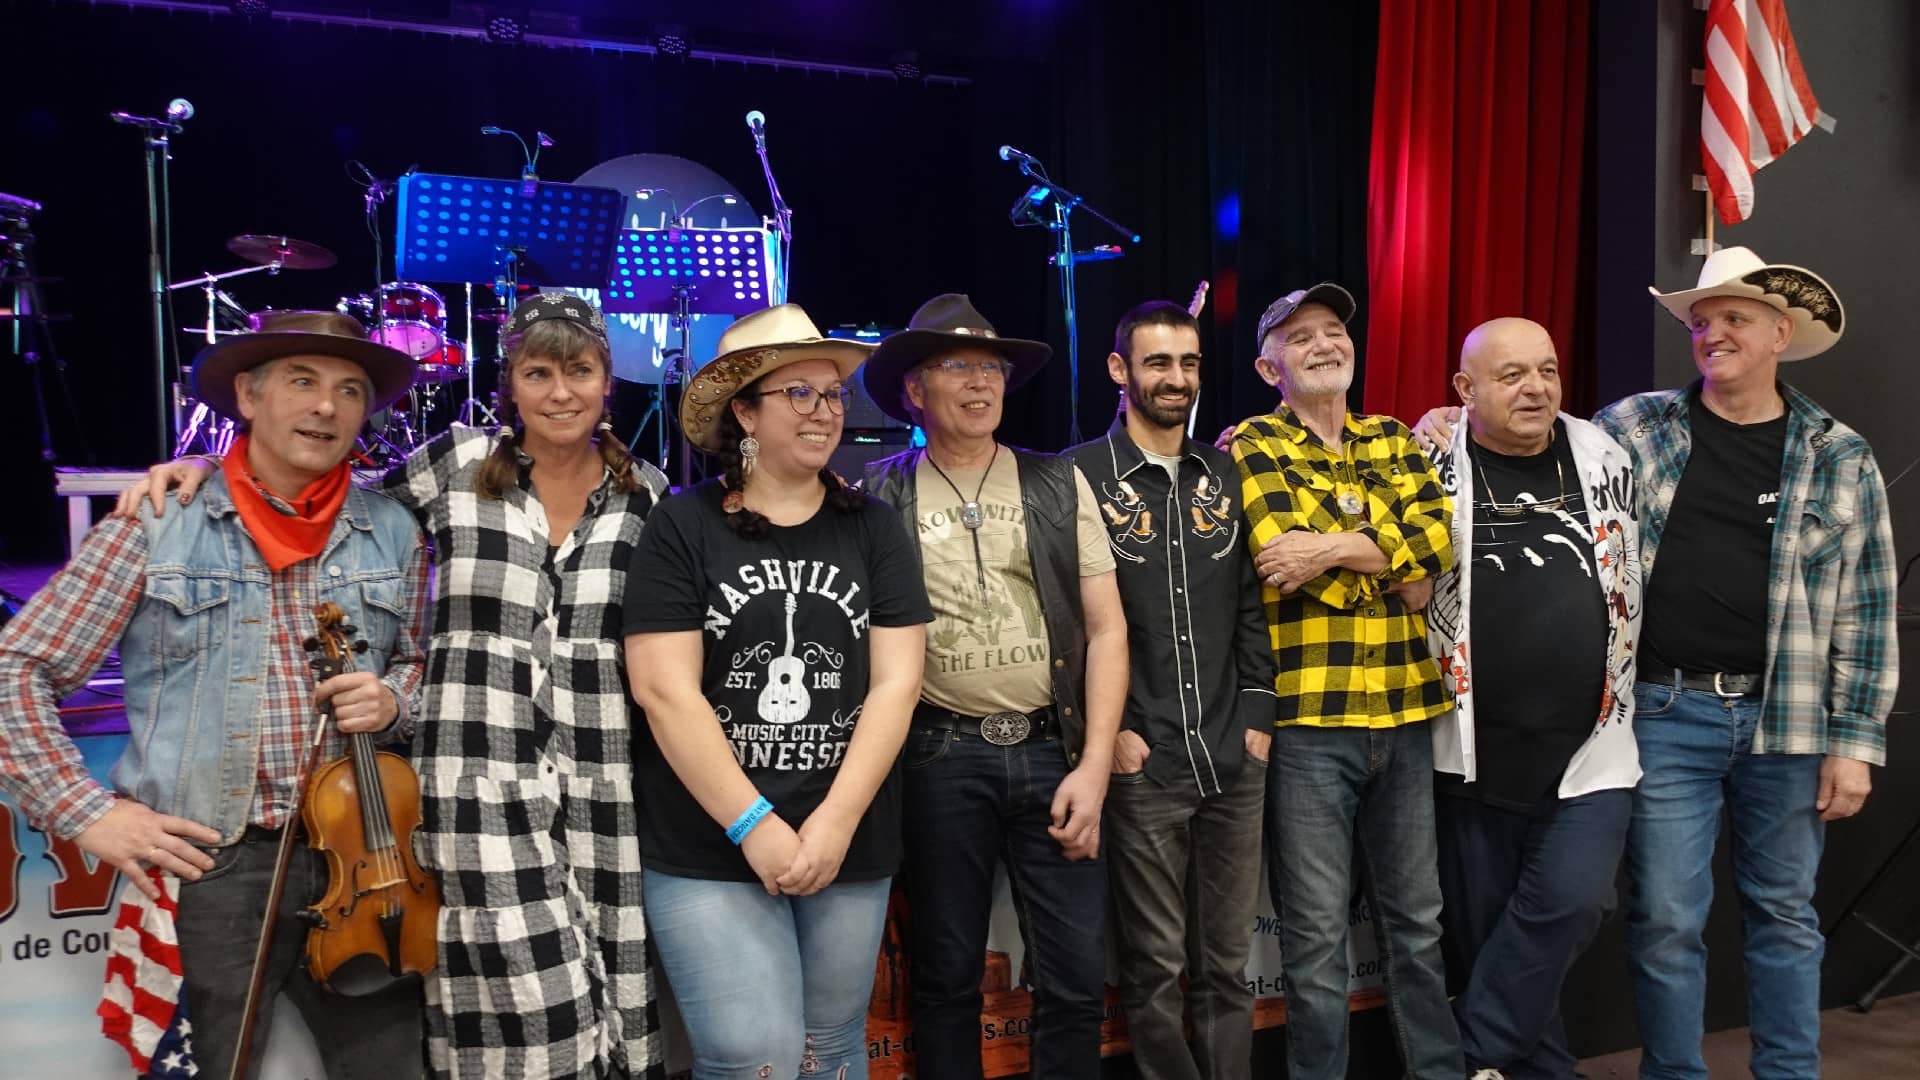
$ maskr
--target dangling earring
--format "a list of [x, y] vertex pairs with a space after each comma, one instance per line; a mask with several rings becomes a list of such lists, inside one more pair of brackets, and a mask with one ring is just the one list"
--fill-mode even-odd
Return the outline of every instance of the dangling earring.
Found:
[[738, 445], [738, 452], [741, 459], [741, 472], [743, 480], [751, 475], [761, 446], [753, 435], [747, 434], [740, 441]]

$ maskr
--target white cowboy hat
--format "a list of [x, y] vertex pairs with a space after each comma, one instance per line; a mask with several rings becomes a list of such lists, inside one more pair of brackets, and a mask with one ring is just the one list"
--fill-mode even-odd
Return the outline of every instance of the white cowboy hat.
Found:
[[1691, 307], [1700, 300], [1723, 295], [1761, 301], [1789, 316], [1794, 323], [1794, 332], [1780, 359], [1791, 362], [1816, 356], [1835, 345], [1844, 331], [1844, 307], [1831, 286], [1820, 276], [1800, 266], [1767, 263], [1747, 247], [1737, 246], [1716, 250], [1704, 261], [1695, 289], [1663, 293], [1650, 286], [1649, 293], [1683, 324], [1691, 324]]

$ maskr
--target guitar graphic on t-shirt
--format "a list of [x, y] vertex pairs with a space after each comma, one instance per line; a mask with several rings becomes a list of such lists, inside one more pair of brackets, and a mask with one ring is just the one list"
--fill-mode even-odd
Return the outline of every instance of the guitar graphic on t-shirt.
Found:
[[761, 719], [771, 723], [794, 723], [805, 719], [810, 709], [810, 697], [804, 685], [806, 670], [804, 663], [793, 655], [795, 644], [793, 621], [797, 605], [796, 595], [789, 592], [786, 598], [786, 642], [784, 654], [768, 660], [767, 682], [758, 699], [758, 709]]

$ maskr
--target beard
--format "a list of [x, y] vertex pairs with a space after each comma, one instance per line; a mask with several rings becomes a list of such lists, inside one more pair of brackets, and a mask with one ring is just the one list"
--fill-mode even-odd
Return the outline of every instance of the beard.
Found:
[[1139, 384], [1129, 380], [1127, 387], [1128, 408], [1153, 425], [1162, 428], [1184, 428], [1194, 404], [1194, 397], [1191, 391], [1176, 403], [1170, 404], [1156, 397], [1151, 398], [1144, 395]]

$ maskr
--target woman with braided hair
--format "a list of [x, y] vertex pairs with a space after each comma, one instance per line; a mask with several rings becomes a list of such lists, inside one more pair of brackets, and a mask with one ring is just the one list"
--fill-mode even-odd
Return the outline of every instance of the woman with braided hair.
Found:
[[[429, 441], [386, 475], [382, 490], [414, 511], [435, 552], [436, 610], [413, 752], [423, 796], [415, 853], [443, 882], [439, 965], [427, 978], [428, 1058], [436, 1077], [657, 1078], [665, 1071], [644, 927], [621, 607], [643, 520], [667, 488], [660, 471], [630, 456], [607, 422], [606, 401], [613, 387], [605, 323], [589, 302], [565, 293], [544, 293], [520, 303], [503, 327], [498, 429], [457, 427]], [[205, 467], [186, 460], [154, 467], [150, 480], [122, 495], [125, 508], [179, 480], [181, 501], [189, 499]]]
[[636, 754], [645, 904], [650, 931], [692, 1043], [694, 1080], [812, 1076], [865, 1080], [865, 1021], [892, 877], [902, 858], [897, 760], [919, 689], [929, 608], [913, 545], [895, 511], [848, 489], [826, 466], [842, 434], [848, 379], [872, 346], [821, 337], [801, 308], [785, 304], [740, 318], [722, 335], [720, 355], [698, 371], [683, 396], [680, 421], [690, 443], [722, 458], [724, 475], [662, 501], [635, 551], [624, 612], [628, 676], [647, 717]]

